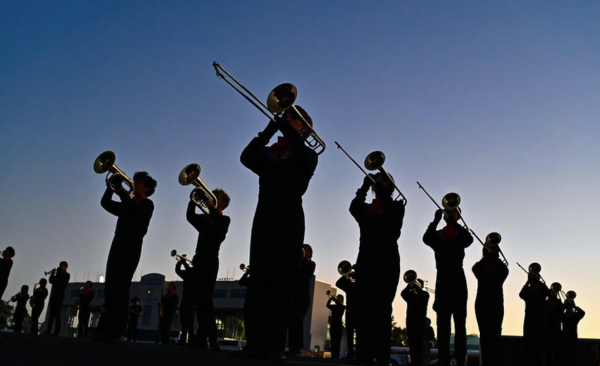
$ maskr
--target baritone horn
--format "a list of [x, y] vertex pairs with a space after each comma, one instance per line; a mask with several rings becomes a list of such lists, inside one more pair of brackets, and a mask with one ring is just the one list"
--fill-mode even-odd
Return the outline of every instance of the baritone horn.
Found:
[[185, 254], [183, 255], [178, 254], [177, 251], [178, 250], [173, 249], [170, 254], [171, 254], [172, 257], [176, 257], [179, 260], [184, 260], [190, 263], [192, 263], [192, 262]]
[[123, 189], [123, 183], [129, 187], [128, 193], [129, 197], [133, 196], [135, 188], [133, 180], [126, 175], [126, 174], [115, 165], [116, 156], [114, 152], [110, 151], [105, 151], [98, 156], [94, 162], [93, 168], [96, 173], [101, 174], [108, 172], [105, 179], [108, 185], [113, 191], [117, 191], [119, 189]]
[[266, 105], [253, 94], [218, 63], [216, 60], [213, 64], [217, 77], [225, 81], [269, 119], [275, 123], [274, 117], [279, 116], [288, 109], [293, 110], [303, 124], [303, 131], [301, 134], [304, 140], [305, 144], [319, 155], [325, 150], [326, 144], [302, 115], [294, 105], [297, 95], [297, 89], [293, 84], [289, 83], [280, 84], [272, 90], [268, 96]]
[[211, 201], [213, 206], [217, 207], [217, 197], [200, 178], [201, 168], [199, 164], [193, 163], [183, 168], [179, 175], [179, 183], [184, 186], [192, 184], [196, 187], [190, 192], [190, 200], [194, 202], [201, 210], [209, 215], [208, 202]]

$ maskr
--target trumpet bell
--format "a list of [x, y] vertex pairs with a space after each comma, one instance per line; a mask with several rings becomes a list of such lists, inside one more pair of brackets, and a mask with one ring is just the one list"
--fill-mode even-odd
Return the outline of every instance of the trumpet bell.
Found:
[[377, 170], [381, 168], [384, 164], [385, 160], [385, 154], [381, 151], [373, 151], [365, 158], [364, 165], [367, 170]]
[[456, 209], [460, 206], [461, 198], [459, 194], [452, 192], [445, 195], [442, 200], [442, 206], [447, 210], [451, 211]]
[[345, 260], [343, 261], [341, 261], [338, 266], [338, 273], [342, 276], [348, 276], [352, 271], [352, 266], [350, 262]]
[[114, 152], [110, 151], [105, 151], [98, 156], [94, 162], [93, 168], [96, 173], [101, 174], [107, 172], [114, 164], [116, 160], [116, 156]]
[[408, 284], [408, 283], [412, 283], [416, 281], [417, 279], [417, 275], [416, 271], [412, 270], [407, 270], [403, 276], [403, 278], [404, 282]]
[[198, 179], [200, 175], [201, 169], [200, 165], [196, 163], [192, 163], [183, 168], [179, 175], [178, 179], [180, 184], [185, 186], [191, 184]]
[[489, 246], [494, 247], [498, 246], [502, 239], [500, 234], [496, 232], [492, 232], [486, 236], [486, 244]]
[[288, 83], [283, 83], [274, 88], [270, 93], [267, 98], [267, 109], [271, 112], [277, 114], [282, 113], [293, 105], [297, 97], [297, 89], [294, 84]]

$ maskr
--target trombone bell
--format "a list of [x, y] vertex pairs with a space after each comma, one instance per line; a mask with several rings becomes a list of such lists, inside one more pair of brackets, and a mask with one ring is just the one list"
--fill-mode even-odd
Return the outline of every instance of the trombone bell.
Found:
[[412, 270], [407, 270], [403, 276], [403, 278], [404, 282], [408, 284], [414, 283], [417, 279], [417, 275], [416, 271]]
[[452, 192], [445, 195], [442, 200], [442, 206], [447, 210], [451, 211], [456, 209], [459, 207], [461, 200], [461, 196], [456, 193]]
[[342, 276], [347, 276], [351, 274], [352, 272], [352, 266], [350, 262], [345, 260], [343, 261], [341, 261], [338, 266], [338, 273]]
[[496, 232], [492, 232], [486, 236], [486, 245], [491, 246], [489, 247], [494, 247], [498, 246], [502, 239], [500, 234]]
[[278, 114], [283, 112], [289, 108], [293, 105], [297, 97], [297, 90], [294, 84], [288, 83], [283, 83], [274, 88], [270, 93], [267, 98], [267, 109], [274, 114]]
[[385, 159], [385, 154], [381, 151], [373, 151], [365, 158], [364, 165], [367, 170], [378, 170], [384, 165]]

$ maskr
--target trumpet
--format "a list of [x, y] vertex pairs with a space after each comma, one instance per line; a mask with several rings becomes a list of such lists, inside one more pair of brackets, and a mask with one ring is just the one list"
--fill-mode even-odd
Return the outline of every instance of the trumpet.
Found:
[[178, 261], [183, 260], [184, 260], [190, 263], [191, 264], [192, 262], [185, 254], [181, 255], [177, 253], [177, 250], [173, 249], [170, 254], [171, 254], [172, 257], [176, 257]]
[[107, 173], [105, 180], [109, 186], [113, 191], [117, 191], [119, 189], [123, 189], [123, 183], [129, 187], [128, 193], [129, 197], [133, 196], [135, 189], [133, 180], [130, 178], [114, 164], [116, 159], [115, 153], [111, 151], [105, 151], [98, 156], [94, 162], [94, 171], [99, 174]]
[[46, 276], [51, 275], [54, 273], [56, 273], [57, 269], [58, 268], [55, 268], [49, 271], [44, 271], [44, 275]]
[[190, 200], [194, 202], [201, 210], [207, 214], [209, 214], [208, 203], [209, 201], [213, 203], [213, 207], [217, 205], [217, 197], [206, 185], [200, 178], [201, 168], [199, 164], [193, 163], [183, 168], [179, 175], [179, 183], [184, 186], [192, 184], [196, 187], [190, 192]]
[[529, 267], [529, 271], [525, 270], [518, 262], [516, 262], [519, 267], [532, 278], [540, 281], [540, 283], [545, 284], [545, 280], [543, 278], [540, 273], [541, 271], [541, 266], [539, 263], [535, 262], [531, 263]]
[[242, 265], [241, 263], [239, 267], [243, 272], [247, 272], [246, 273], [250, 271], [250, 266], [246, 266], [246, 265], [242, 263]]
[[403, 278], [404, 282], [412, 286], [417, 286], [428, 292], [435, 294], [435, 290], [432, 289], [426, 286], [426, 285], [426, 281], [422, 281], [424, 282], [425, 285], [422, 285], [420, 280], [417, 275], [416, 271], [413, 270], [409, 270], [404, 273]]
[[339, 304], [339, 302], [337, 298], [337, 297], [332, 295], [330, 290], [328, 290], [327, 289], [326, 294], [330, 299], [331, 300], [332, 300]]
[[[372, 171], [377, 170], [386, 175], [389, 181], [394, 187], [394, 189], [398, 191], [398, 195], [395, 198], [396, 201], [399, 197], [402, 197], [403, 206], [407, 204], [407, 200], [396, 184], [392, 178], [383, 166], [385, 159], [385, 154], [380, 151], [373, 151], [365, 157], [364, 165], [366, 169]], [[337, 141], [335, 141], [336, 146], [362, 171], [375, 185], [375, 180], [353, 159]]]
[[274, 117], [279, 116], [284, 112], [289, 109], [293, 110], [300, 120], [306, 133], [303, 133], [304, 143], [319, 155], [326, 149], [326, 144], [302, 115], [294, 105], [297, 95], [297, 89], [293, 84], [289, 83], [280, 84], [272, 90], [268, 96], [266, 105], [261, 101], [219, 64], [216, 60], [213, 64], [217, 77], [225, 81], [269, 119], [275, 123]]

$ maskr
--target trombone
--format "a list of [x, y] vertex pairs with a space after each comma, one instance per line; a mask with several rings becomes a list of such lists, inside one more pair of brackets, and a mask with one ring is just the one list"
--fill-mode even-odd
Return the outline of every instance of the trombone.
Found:
[[206, 185], [200, 178], [201, 168], [199, 164], [193, 163], [183, 168], [179, 175], [179, 183], [184, 186], [192, 184], [196, 187], [190, 192], [190, 200], [194, 202], [204, 213], [208, 214], [210, 213], [208, 207], [207, 202], [211, 201], [216, 208], [217, 202], [217, 197]]
[[562, 300], [564, 299], [565, 301], [567, 300], [567, 296], [562, 289], [562, 285], [559, 283], [557, 282], [555, 282], [551, 284], [550, 288], [551, 294], [555, 296], [558, 295], [559, 299]]
[[297, 89], [293, 84], [289, 83], [280, 84], [271, 91], [267, 99], [266, 105], [261, 101], [227, 71], [216, 61], [213, 64], [217, 77], [225, 81], [268, 118], [275, 123], [274, 117], [279, 116], [288, 109], [292, 109], [300, 119], [306, 132], [304, 139], [305, 144], [319, 155], [324, 152], [326, 145], [322, 139], [293, 105], [297, 96]]
[[[437, 207], [443, 212], [444, 216], [449, 217], [446, 211], [452, 211], [458, 209], [461, 202], [461, 197], [456, 193], [452, 192], [445, 195], [442, 199], [442, 204], [444, 208], [440, 207], [437, 202], [433, 199], [421, 184], [417, 181], [418, 187], [424, 191], [424, 192]], [[463, 222], [465, 229], [468, 229], [468, 226], [461, 214], [460, 218]]]
[[[385, 159], [385, 154], [380, 151], [373, 151], [365, 157], [364, 165], [366, 169], [372, 171], [377, 170], [383, 174], [385, 174], [394, 187], [394, 189], [398, 191], [398, 194], [395, 198], [396, 201], [399, 197], [402, 197], [402, 202], [404, 206], [407, 204], [407, 200], [396, 184], [392, 178], [383, 166]], [[345, 150], [336, 140], [335, 143], [339, 149], [343, 151], [346, 156], [367, 176], [375, 185], [375, 180], [364, 170], [360, 166]]]
[[[516, 262], [519, 267], [526, 273], [531, 277], [538, 280], [543, 284], [545, 284], [545, 280], [543, 278], [540, 273], [541, 271], [541, 266], [539, 263], [535, 262], [531, 263], [529, 267], [529, 271], [525, 270], [518, 262]], [[535, 276], [539, 276], [539, 278], [537, 277]]]
[[192, 261], [188, 258], [187, 258], [185, 254], [181, 255], [177, 253], [177, 250], [173, 249], [170, 254], [171, 254], [172, 257], [176, 257], [177, 261], [184, 260], [190, 263], [191, 265]]
[[407, 270], [403, 276], [403, 278], [404, 282], [412, 286], [417, 286], [428, 292], [435, 294], [435, 290], [432, 289], [426, 286], [426, 285], [426, 281], [423, 281], [425, 285], [422, 285], [417, 275], [416, 271], [412, 270]]
[[93, 168], [96, 173], [101, 174], [108, 172], [105, 179], [111, 189], [114, 191], [122, 187], [123, 182], [129, 187], [128, 193], [129, 197], [133, 196], [135, 189], [133, 180], [130, 178], [114, 164], [116, 159], [115, 153], [111, 151], [105, 151], [98, 156], [94, 162]]
[[240, 269], [241, 270], [246, 273], [250, 271], [250, 266], [248, 265], [247, 267], [246, 265], [242, 263], [239, 267]]
[[355, 272], [354, 265], [352, 265], [349, 261], [345, 260], [342, 260], [338, 265], [338, 273], [342, 276], [346, 277], [349, 280], [353, 282], [355, 281]]
[[504, 265], [508, 267], [508, 262], [499, 245], [502, 239], [500, 234], [496, 232], [489, 233], [486, 237], [485, 245], [482, 241], [472, 229], [469, 229], [473, 236], [491, 253], [491, 248], [497, 248], [499, 255], [501, 255], [501, 260]]

